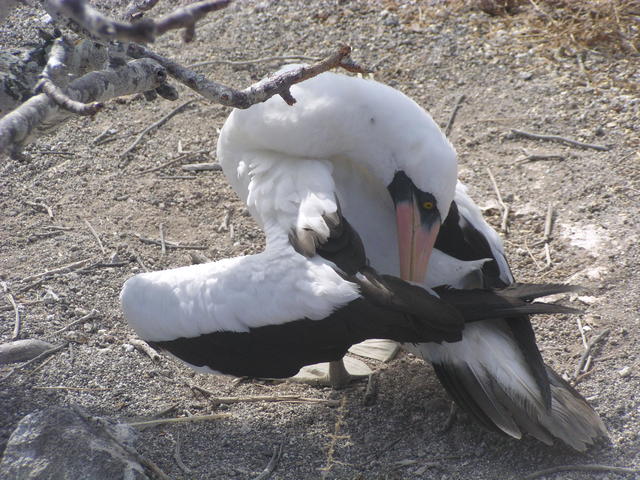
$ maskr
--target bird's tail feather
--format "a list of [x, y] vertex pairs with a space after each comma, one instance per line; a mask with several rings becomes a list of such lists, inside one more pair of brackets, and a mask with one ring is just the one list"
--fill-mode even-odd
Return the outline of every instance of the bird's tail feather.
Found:
[[486, 326], [478, 337], [472, 329], [479, 327], [472, 325], [467, 327], [471, 332], [465, 331], [464, 340], [456, 344], [445, 344], [441, 345], [423, 344], [416, 346], [424, 356], [431, 359], [438, 378], [457, 404], [490, 430], [502, 432], [515, 438], [521, 438], [524, 433], [528, 433], [547, 445], [551, 445], [555, 437], [579, 451], [584, 451], [598, 439], [608, 437], [607, 431], [601, 419], [583, 397], [549, 367], [545, 366], [551, 390], [551, 406], [547, 406], [536, 380], [532, 376], [517, 348], [503, 331], [497, 328], [487, 334]]

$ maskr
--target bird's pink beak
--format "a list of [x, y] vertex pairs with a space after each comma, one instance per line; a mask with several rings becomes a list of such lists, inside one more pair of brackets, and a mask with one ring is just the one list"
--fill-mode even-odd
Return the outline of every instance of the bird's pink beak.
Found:
[[419, 208], [414, 200], [399, 202], [396, 206], [396, 215], [400, 264], [400, 275], [403, 280], [423, 284], [425, 279], [429, 261], [440, 227], [440, 222], [435, 222], [429, 227], [425, 226], [421, 221]]

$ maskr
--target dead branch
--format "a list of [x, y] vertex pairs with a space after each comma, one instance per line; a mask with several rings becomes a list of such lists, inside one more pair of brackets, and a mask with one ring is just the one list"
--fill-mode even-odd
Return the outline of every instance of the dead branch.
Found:
[[47, 278], [60, 274], [68, 273], [78, 269], [89, 263], [91, 259], [87, 257], [87, 259], [82, 260], [57, 268], [23, 278], [20, 282], [26, 282], [38, 279], [42, 279]]
[[584, 369], [587, 370], [585, 367], [587, 361], [590, 357], [591, 352], [595, 345], [601, 341], [610, 333], [610, 329], [605, 329], [596, 337], [591, 340], [587, 345], [581, 357], [574, 373], [573, 380], [575, 382]]
[[62, 328], [54, 332], [50, 335], [57, 335], [61, 333], [77, 326], [85, 322], [98, 317], [99, 313], [97, 310], [93, 309], [89, 313], [74, 321], [68, 324]]
[[86, 225], [96, 240], [102, 253], [106, 255], [106, 251], [98, 234], [88, 220], [85, 219], [84, 221]]
[[445, 129], [445, 136], [449, 136], [451, 132], [457, 113], [460, 108], [462, 103], [465, 99], [466, 98], [465, 94], [462, 94], [458, 99], [453, 109], [448, 122]]
[[532, 480], [541, 477], [561, 472], [574, 471], [606, 472], [619, 473], [623, 474], [628, 473], [636, 473], [640, 472], [640, 469], [634, 468], [621, 467], [596, 464], [578, 464], [576, 465], [562, 465], [538, 471], [525, 476], [523, 480]]
[[[140, 142], [145, 135], [151, 131], [161, 126], [174, 116], [179, 113], [185, 110], [194, 100], [190, 100], [186, 102], [175, 108], [156, 122], [151, 125], [147, 127], [138, 135], [134, 141], [125, 151], [120, 154], [121, 159], [125, 158], [128, 154], [132, 152]], [[128, 162], [122, 162], [121, 167], [125, 167]]]
[[227, 106], [244, 109], [248, 108], [254, 104], [263, 102], [275, 95], [279, 95], [290, 105], [296, 102], [290, 93], [291, 86], [320, 74], [333, 68], [341, 67], [351, 71], [366, 73], [365, 69], [347, 61], [347, 57], [351, 50], [348, 46], [341, 46], [335, 53], [323, 60], [311, 66], [302, 66], [268, 77], [253, 85], [243, 90], [237, 90], [208, 80], [201, 74], [196, 73], [140, 45], [130, 44], [128, 48], [128, 54], [134, 58], [150, 58], [166, 68], [168, 73], [177, 80], [211, 101]]
[[273, 450], [273, 454], [269, 462], [263, 471], [256, 477], [252, 480], [268, 480], [277, 467], [277, 466], [282, 455], [282, 453], [284, 442], [280, 442], [279, 446], [274, 446]]
[[516, 165], [520, 165], [531, 162], [540, 161], [549, 161], [553, 160], [564, 161], [565, 157], [561, 155], [557, 154], [529, 154], [524, 148], [523, 150], [525, 156], [520, 158], [515, 161]]
[[[166, 80], [166, 71], [154, 61], [142, 59], [131, 61], [121, 68], [104, 70], [91, 72], [72, 82], [65, 91], [65, 95], [74, 100], [84, 103], [95, 101], [104, 101], [112, 98], [141, 92], [155, 88]], [[39, 94], [28, 100], [0, 120], [0, 153], [17, 150], [18, 146], [25, 142], [36, 128], [46, 129], [57, 126], [72, 115], [68, 112], [61, 112], [55, 102], [45, 94]]]
[[140, 351], [144, 353], [151, 358], [152, 361], [157, 361], [161, 358], [159, 354], [150, 346], [145, 342], [139, 339], [131, 338], [128, 342]]
[[234, 60], [218, 59], [200, 62], [188, 65], [187, 68], [194, 68], [212, 65], [222, 64], [227, 65], [238, 66], [249, 65], [259, 63], [264, 63], [274, 61], [281, 61], [296, 60], [318, 62], [321, 58], [301, 55], [283, 55], [279, 56], [271, 56], [248, 60]]
[[192, 471], [183, 463], [181, 455], [181, 441], [179, 431], [176, 438], [175, 447], [173, 456], [175, 461], [178, 466], [183, 472], [186, 475], [191, 475]]
[[155, 33], [158, 37], [170, 30], [184, 28], [183, 39], [186, 43], [192, 41], [195, 35], [195, 23], [211, 12], [225, 8], [231, 3], [231, 0], [215, 0], [213, 1], [203, 1], [194, 3], [178, 9], [161, 19], [156, 24]]
[[149, 19], [143, 19], [133, 24], [116, 21], [104, 15], [82, 0], [47, 0], [43, 3], [45, 9], [53, 19], [63, 23], [76, 30], [80, 28], [91, 36], [106, 41], [113, 41], [152, 42], [159, 36], [173, 29], [185, 28], [184, 41], [192, 41], [195, 31], [195, 23], [209, 13], [226, 7], [232, 0], [218, 0], [197, 2], [178, 9], [157, 21]]
[[193, 164], [188, 164], [182, 165], [181, 169], [188, 171], [222, 171], [222, 166], [217, 163], [195, 163]]
[[54, 101], [56, 105], [72, 113], [80, 115], [93, 115], [101, 109], [104, 104], [99, 102], [86, 103], [78, 102], [68, 97], [62, 89], [67, 83], [68, 75], [66, 63], [69, 53], [72, 49], [64, 37], [59, 37], [53, 43], [47, 63], [34, 89], [36, 93], [44, 93]]
[[159, 232], [161, 247], [161, 256], [165, 256], [166, 254], [166, 245], [164, 235], [164, 226], [161, 222], [159, 225]]
[[[192, 245], [183, 245], [179, 243], [173, 242], [165, 239], [164, 243], [166, 248], [180, 249], [191, 250], [206, 250], [207, 248], [206, 246]], [[143, 243], [155, 245], [162, 246], [162, 242], [160, 240], [150, 239], [142, 236], [139, 234], [135, 233], [132, 235]]]
[[501, 231], [506, 234], [508, 231], [508, 225], [509, 205], [505, 204], [502, 198], [501, 194], [494, 176], [490, 168], [488, 166], [487, 171], [489, 175], [492, 184], [499, 204], [502, 210]]
[[151, 427], [159, 425], [172, 424], [193, 422], [217, 420], [231, 417], [231, 414], [214, 414], [212, 415], [197, 415], [186, 417], [182, 417], [162, 419], [133, 422], [127, 422], [126, 424], [130, 426], [140, 428], [140, 427], [145, 428]]
[[553, 141], [558, 142], [577, 147], [594, 149], [600, 151], [609, 151], [611, 147], [605, 146], [585, 143], [574, 140], [564, 137], [556, 135], [548, 135], [536, 134], [528, 132], [515, 129], [512, 129], [511, 131], [513, 135], [519, 136], [527, 138], [536, 140]]
[[14, 311], [15, 316], [13, 334], [12, 332], [11, 340], [17, 340], [20, 334], [21, 326], [22, 323], [18, 306], [13, 295], [10, 290], [6, 282], [2, 281], [0, 283], [7, 298], [11, 304]]

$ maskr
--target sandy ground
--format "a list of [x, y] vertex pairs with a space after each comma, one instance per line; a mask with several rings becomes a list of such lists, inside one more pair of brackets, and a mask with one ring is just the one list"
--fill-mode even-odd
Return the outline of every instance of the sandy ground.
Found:
[[[193, 105], [144, 139], [123, 168], [118, 155], [133, 141], [135, 134], [178, 105], [162, 99], [151, 103], [138, 96], [111, 102], [95, 119], [77, 119], [28, 147], [25, 161], [2, 161], [0, 180], [0, 275], [15, 294], [23, 320], [21, 337], [71, 343], [44, 363], [18, 372], [0, 384], [0, 451], [21, 416], [48, 405], [81, 405], [93, 414], [119, 419], [143, 418], [172, 407], [165, 417], [227, 412], [225, 420], [151, 428], [141, 433], [137, 447], [174, 479], [251, 479], [267, 465], [274, 446], [283, 443], [283, 455], [272, 479], [518, 479], [537, 470], [559, 465], [594, 463], [640, 468], [639, 292], [640, 100], [617, 86], [616, 80], [638, 81], [637, 57], [612, 57], [588, 52], [582, 70], [575, 58], [541, 50], [497, 19], [476, 12], [423, 17], [420, 21], [361, 2], [264, 2], [241, 2], [201, 23], [195, 42], [185, 46], [176, 32], [165, 36], [153, 47], [185, 64], [214, 59], [249, 59], [282, 54], [322, 55], [341, 42], [352, 45], [355, 59], [375, 68], [375, 77], [414, 97], [444, 127], [460, 94], [466, 94], [450, 137], [459, 152], [461, 176], [493, 225], [500, 226], [500, 213], [487, 169], [491, 170], [511, 211], [505, 245], [515, 276], [522, 281], [569, 281], [587, 286], [590, 292], [569, 302], [587, 312], [580, 318], [587, 341], [608, 328], [611, 334], [594, 350], [590, 370], [576, 386], [602, 416], [612, 440], [580, 455], [560, 445], [549, 448], [529, 438], [517, 441], [485, 431], [461, 414], [448, 431], [442, 431], [450, 406], [430, 367], [406, 353], [387, 364], [370, 364], [380, 370], [378, 399], [373, 406], [363, 406], [364, 383], [339, 392], [289, 383], [245, 382], [193, 373], [168, 357], [154, 361], [128, 344], [134, 333], [124, 324], [117, 297], [124, 280], [143, 268], [160, 269], [192, 263], [188, 251], [142, 243], [134, 234], [158, 240], [160, 223], [168, 240], [205, 247], [201, 252], [213, 260], [261, 251], [263, 237], [219, 172], [186, 173], [180, 164], [214, 160], [218, 132], [230, 109], [208, 103], [180, 85], [181, 102], [195, 98]], [[558, 372], [572, 376], [585, 346], [575, 318], [541, 317], [534, 321], [543, 356]], [[241, 403], [216, 407], [189, 383], [223, 396], [289, 395], [338, 400], [339, 406], [309, 403]], [[213, 65], [202, 70], [208, 77], [244, 88], [280, 65], [273, 62], [247, 66]], [[612, 147], [605, 152], [519, 138], [509, 134], [512, 128], [557, 135]], [[125, 266], [82, 270], [37, 281], [24, 278], [83, 259], [91, 263], [121, 260]], [[0, 342], [9, 340], [15, 312], [3, 295], [0, 301]], [[557, 479], [630, 479], [614, 473], [567, 472], [547, 477]], [[554, 212], [549, 268], [541, 242], [548, 204]], [[2, 42], [18, 47], [33, 30], [4, 27]], [[95, 319], [58, 334], [53, 333], [95, 308], [99, 313]], [[118, 130], [115, 141], [94, 147], [92, 140], [107, 128]], [[527, 154], [559, 154], [562, 159], [519, 162]], [[196, 152], [154, 172], [147, 171], [178, 158], [178, 148]], [[10, 19], [16, 25], [29, 23], [28, 10]], [[233, 233], [220, 226], [229, 211]], [[174, 459], [177, 444], [186, 472]], [[49, 205], [53, 218], [32, 202]], [[104, 252], [87, 225], [88, 221], [100, 238]]]

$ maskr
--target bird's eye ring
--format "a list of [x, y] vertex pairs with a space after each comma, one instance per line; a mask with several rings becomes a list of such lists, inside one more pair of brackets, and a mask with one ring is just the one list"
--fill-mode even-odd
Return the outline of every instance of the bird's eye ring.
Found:
[[433, 209], [434, 205], [434, 203], [430, 201], [426, 201], [422, 203], [422, 207], [427, 210], [429, 210]]

